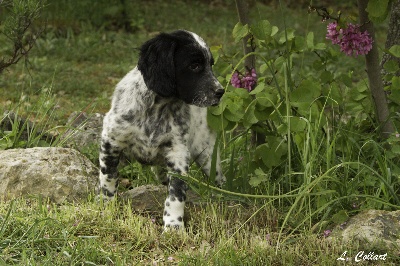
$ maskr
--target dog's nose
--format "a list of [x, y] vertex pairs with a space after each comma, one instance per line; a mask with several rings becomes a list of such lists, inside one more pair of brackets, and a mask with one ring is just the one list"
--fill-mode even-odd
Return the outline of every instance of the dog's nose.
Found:
[[217, 89], [215, 93], [215, 96], [220, 99], [223, 95], [225, 91], [224, 89]]

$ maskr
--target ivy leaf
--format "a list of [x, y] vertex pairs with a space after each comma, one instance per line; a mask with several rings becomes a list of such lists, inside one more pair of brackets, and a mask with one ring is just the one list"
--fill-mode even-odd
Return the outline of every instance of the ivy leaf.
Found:
[[238, 22], [235, 26], [232, 33], [233, 37], [235, 40], [235, 42], [238, 42], [249, 34], [249, 27], [246, 23], [246, 25], [241, 24], [243, 23]]
[[209, 110], [207, 113], [207, 122], [211, 129], [212, 129], [218, 132], [224, 130], [227, 126], [229, 122], [228, 120], [221, 115], [217, 116], [213, 115]]
[[394, 56], [398, 58], [400, 57], [400, 45], [394, 45], [389, 49], [389, 53]]
[[287, 29], [285, 33], [285, 31], [281, 32], [280, 37], [278, 42], [280, 43], [278, 44], [283, 44], [287, 42], [285, 41], [290, 41], [294, 39], [295, 37], [294, 32], [296, 32], [292, 29]]
[[255, 170], [255, 176], [252, 176], [249, 181], [249, 184], [254, 187], [258, 186], [259, 185], [263, 182], [268, 181], [268, 177], [267, 174], [264, 173], [261, 168], [259, 168]]
[[267, 136], [266, 139], [266, 143], [264, 144], [259, 145], [256, 149], [255, 156], [261, 159], [264, 164], [269, 168], [271, 168], [280, 164], [281, 162], [281, 157], [286, 154], [287, 154], [287, 144], [282, 138], [273, 136]]
[[324, 70], [326, 71], [322, 71], [320, 77], [321, 83], [325, 84], [328, 83], [332, 82], [334, 78], [333, 72], [332, 74], [330, 71]]
[[255, 104], [251, 104], [247, 109], [245, 114], [243, 118], [243, 124], [246, 128], [250, 128], [253, 124], [255, 124], [259, 121], [255, 115]]
[[301, 117], [290, 117], [290, 131], [293, 132], [302, 132], [306, 128], [307, 124], [305, 120], [300, 118]]
[[369, 0], [368, 3], [366, 10], [368, 13], [369, 18], [374, 22], [380, 22], [384, 20], [387, 16], [388, 12], [388, 6], [389, 0]]
[[325, 43], [317, 43], [314, 47], [315, 50], [325, 50], [326, 48], [327, 47]]
[[272, 26], [272, 29], [271, 36], [274, 36], [277, 32], [278, 34], [279, 28], [276, 26]]
[[333, 215], [331, 220], [336, 224], [341, 224], [348, 220], [349, 217], [346, 211], [344, 210], [340, 210], [340, 211]]
[[306, 103], [310, 104], [320, 95], [321, 87], [320, 85], [310, 80], [303, 80], [300, 84], [290, 95], [290, 99], [293, 106], [296, 106], [302, 103]]
[[224, 117], [228, 120], [234, 122], [238, 122], [243, 118], [244, 114], [240, 109], [241, 108], [229, 107], [231, 108], [227, 108], [224, 112]]
[[265, 84], [263, 83], [261, 83], [257, 85], [254, 90], [253, 90], [248, 94], [253, 95], [254, 95], [258, 93], [263, 91], [265, 87]]
[[394, 73], [399, 70], [399, 66], [397, 62], [394, 60], [390, 60], [386, 62], [383, 67], [384, 67], [385, 70], [390, 73]]
[[264, 40], [266, 41], [270, 39], [272, 31], [272, 27], [269, 21], [267, 20], [262, 20], [258, 22], [252, 25], [251, 24], [250, 31], [254, 37], [260, 40]]
[[262, 106], [266, 107], [270, 107], [274, 106], [274, 102], [275, 104], [277, 100], [277, 95], [275, 94], [264, 91], [262, 91], [256, 94], [256, 99], [258, 103]]
[[211, 106], [209, 109], [210, 112], [214, 115], [221, 115], [223, 112], [226, 106], [226, 102], [225, 101], [221, 101], [217, 106]]
[[348, 87], [351, 87], [353, 85], [352, 80], [350, 76], [346, 74], [342, 74], [340, 75], [338, 80], [339, 80]]

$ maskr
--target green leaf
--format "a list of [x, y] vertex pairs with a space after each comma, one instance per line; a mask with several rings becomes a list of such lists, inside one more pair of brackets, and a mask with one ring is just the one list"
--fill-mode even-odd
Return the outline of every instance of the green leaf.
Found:
[[392, 85], [391, 84], [392, 88], [398, 89], [396, 90], [400, 90], [400, 77], [396, 76], [394, 76], [391, 81]]
[[278, 42], [281, 44], [286, 43], [286, 41], [290, 41], [294, 39], [295, 35], [294, 37], [294, 32], [296, 32], [292, 29], [287, 29], [285, 35], [285, 31], [284, 31], [280, 33], [280, 37]]
[[243, 118], [244, 114], [244, 113], [239, 110], [235, 108], [231, 108], [233, 109], [226, 109], [223, 114], [226, 119], [233, 122], [238, 122]]
[[280, 56], [275, 60], [274, 65], [276, 70], [280, 70], [282, 68], [283, 64], [284, 63], [286, 62], [286, 58], [282, 56]]
[[207, 113], [207, 121], [210, 128], [216, 131], [221, 131], [225, 129], [227, 127], [228, 123], [227, 119], [225, 118], [221, 115], [217, 116], [213, 115], [209, 110]]
[[349, 76], [350, 75], [344, 74], [342, 74], [340, 75], [338, 80], [340, 81], [348, 87], [351, 87], [353, 85], [352, 80]]
[[295, 50], [297, 51], [301, 51], [305, 50], [303, 49], [307, 47], [305, 43], [306, 43], [305, 39], [301, 36], [297, 36], [295, 39]]
[[277, 95], [275, 94], [264, 91], [257, 93], [256, 98], [257, 102], [261, 105], [265, 107], [270, 107], [274, 106], [274, 102], [275, 104], [277, 100]]
[[315, 50], [325, 50], [326, 48], [327, 47], [325, 43], [317, 43], [314, 47]]
[[320, 76], [321, 83], [328, 83], [332, 82], [334, 77], [332, 73], [329, 71], [325, 71], [327, 70], [323, 71], [322, 72]]
[[233, 37], [235, 40], [235, 42], [238, 42], [249, 34], [249, 27], [246, 23], [246, 25], [241, 24], [243, 23], [238, 22], [235, 26], [232, 33]]
[[331, 220], [336, 224], [341, 224], [348, 220], [349, 217], [346, 211], [344, 210], [340, 210], [340, 211], [333, 215]]
[[262, 110], [259, 110], [257, 107], [254, 111], [254, 114], [259, 121], [264, 121], [268, 119], [270, 115], [273, 111], [275, 109], [271, 108], [266, 108]]
[[272, 29], [271, 36], [273, 36], [277, 33], [278, 33], [279, 30], [277, 26], [272, 26]]
[[267, 20], [262, 20], [250, 26], [250, 31], [256, 39], [263, 40], [267, 41], [271, 38], [272, 28], [272, 27], [269, 21]]
[[268, 175], [263, 172], [261, 168], [259, 168], [255, 170], [255, 176], [251, 176], [250, 181], [249, 179], [249, 184], [254, 187], [255, 187], [262, 183], [263, 182], [268, 181]]
[[389, 0], [369, 0], [368, 3], [366, 10], [368, 12], [369, 16], [376, 17], [380, 17], [384, 15], [388, 6]]
[[398, 58], [400, 57], [400, 45], [394, 45], [389, 49], [389, 53], [394, 56]]
[[394, 60], [390, 60], [386, 62], [383, 67], [384, 67], [385, 70], [390, 73], [394, 73], [398, 71], [399, 70], [399, 66], [398, 63]]
[[266, 143], [258, 146], [256, 149], [255, 156], [260, 159], [261, 159], [264, 164], [269, 168], [271, 168], [280, 164], [282, 156], [286, 154], [287, 152], [287, 144], [282, 138], [273, 136], [267, 136], [266, 139]]
[[310, 80], [303, 80], [295, 90], [290, 94], [290, 98], [291, 102], [296, 107], [296, 103], [300, 103], [304, 102], [310, 104], [319, 96], [321, 92], [321, 88], [320, 85]]
[[267, 69], [268, 71], [268, 65], [266, 64], [262, 64], [259, 69], [259, 73], [262, 73], [266, 71]]
[[243, 124], [246, 128], [250, 128], [253, 124], [255, 124], [259, 121], [255, 115], [255, 104], [251, 104], [247, 109], [245, 114], [243, 118]]
[[302, 132], [306, 128], [307, 124], [305, 120], [300, 118], [301, 117], [290, 117], [290, 131], [293, 132]]
[[254, 89], [255, 90], [253, 90], [248, 94], [253, 95], [254, 95], [260, 92], [264, 91], [265, 85], [264, 83], [261, 83], [257, 85]]

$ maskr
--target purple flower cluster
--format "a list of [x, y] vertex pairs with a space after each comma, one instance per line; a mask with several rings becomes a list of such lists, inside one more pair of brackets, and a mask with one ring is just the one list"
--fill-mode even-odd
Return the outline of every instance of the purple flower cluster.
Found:
[[231, 78], [231, 85], [237, 88], [244, 88], [248, 90], [249, 92], [253, 90], [257, 82], [257, 75], [255, 70], [254, 68], [250, 70], [252, 71], [246, 71], [246, 74], [244, 75], [240, 73], [240, 72], [236, 70], [233, 74]]
[[328, 24], [327, 28], [327, 32], [326, 39], [331, 40], [333, 44], [337, 44], [341, 46], [341, 51], [345, 53], [348, 56], [355, 56], [368, 54], [368, 53], [372, 48], [372, 39], [367, 31], [361, 32], [360, 30], [360, 26], [349, 23], [346, 28], [343, 29], [338, 27], [337, 23], [333, 22]]

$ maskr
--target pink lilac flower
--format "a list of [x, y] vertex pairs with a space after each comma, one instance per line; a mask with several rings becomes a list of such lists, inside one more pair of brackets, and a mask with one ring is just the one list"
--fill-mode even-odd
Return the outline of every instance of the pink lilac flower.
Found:
[[246, 71], [246, 74], [244, 75], [237, 71], [234, 72], [231, 78], [231, 85], [237, 88], [244, 88], [248, 90], [249, 92], [253, 90], [257, 82], [257, 75], [255, 70], [254, 68], [250, 70], [252, 71]]
[[353, 56], [363, 55], [367, 54], [372, 48], [372, 39], [367, 31], [361, 32], [360, 30], [360, 26], [349, 23], [346, 28], [341, 28], [338, 32], [338, 27], [336, 21], [327, 25], [327, 32], [326, 39], [331, 40], [333, 44], [337, 44], [341, 46], [340, 50], [347, 55], [350, 56], [355, 55]]
[[241, 76], [239, 76], [239, 72], [237, 71], [235, 71], [232, 76], [231, 81], [232, 86], [233, 86], [237, 88], [241, 88]]
[[329, 23], [327, 27], [327, 32], [326, 39], [327, 39], [331, 40], [333, 44], [338, 44], [340, 43], [340, 39], [339, 37], [340, 33], [337, 30], [337, 26], [338, 26], [336, 22], [332, 22], [334, 23]]

